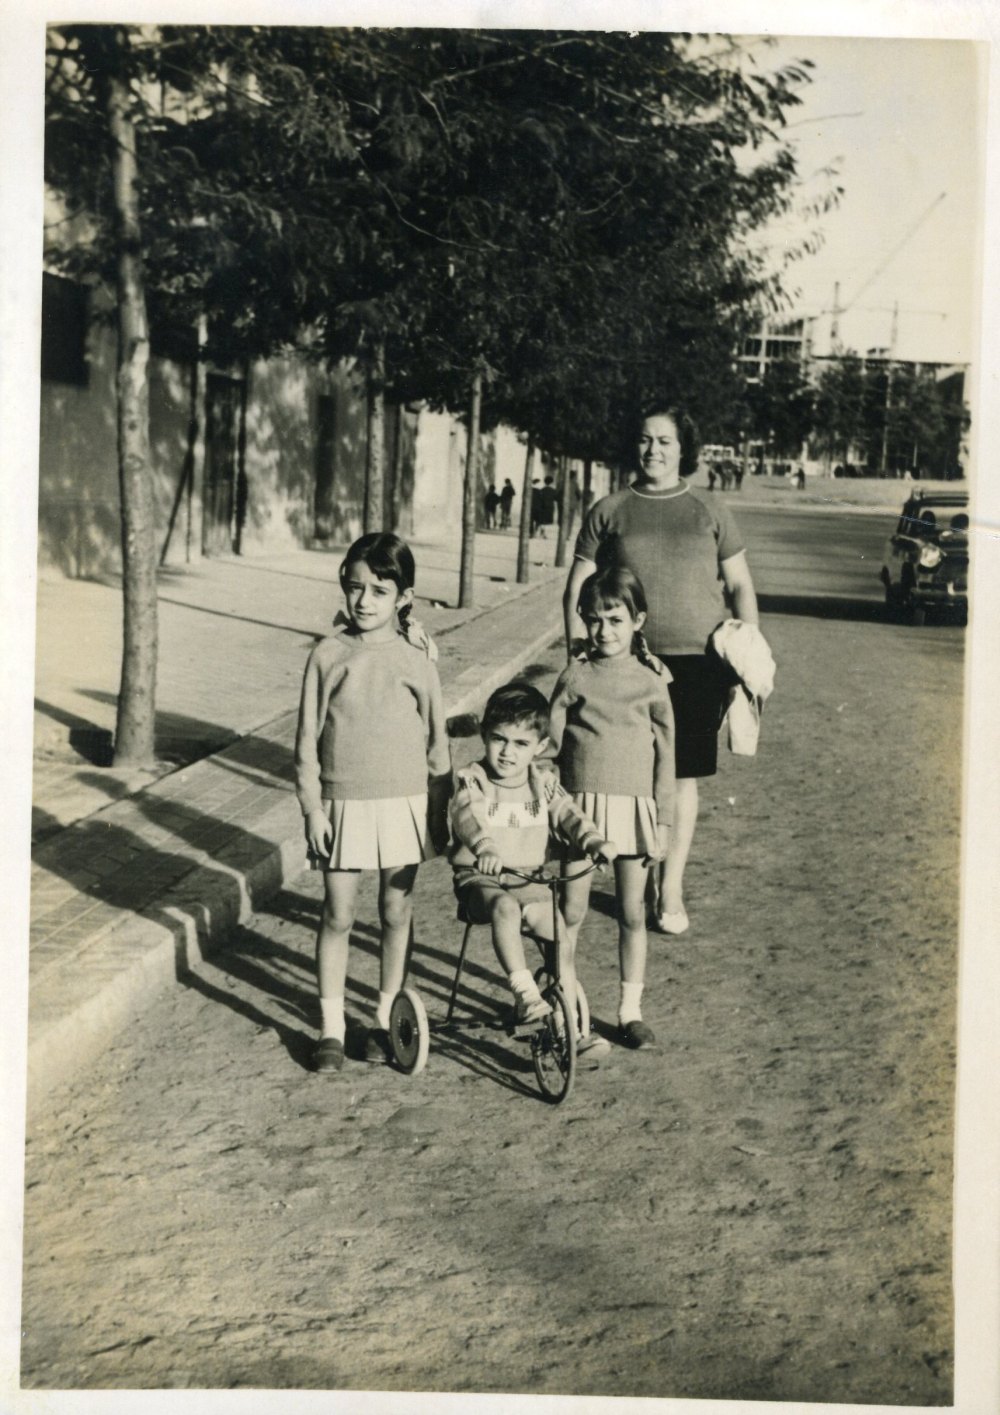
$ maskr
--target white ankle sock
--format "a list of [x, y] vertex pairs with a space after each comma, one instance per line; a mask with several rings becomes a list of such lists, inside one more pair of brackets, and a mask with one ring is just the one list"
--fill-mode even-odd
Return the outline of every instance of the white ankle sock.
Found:
[[516, 996], [533, 1000], [541, 995], [540, 994], [530, 969], [525, 968], [512, 971], [508, 976], [509, 985]]
[[644, 985], [639, 983], [621, 981], [620, 986], [620, 998], [618, 1018], [620, 1025], [625, 1025], [629, 1022], [641, 1020], [641, 997]]
[[345, 1037], [345, 1000], [343, 994], [324, 997], [319, 998], [322, 1018], [321, 1036], [338, 1039], [342, 1044]]
[[379, 991], [378, 1000], [375, 1015], [377, 1026], [384, 1030], [389, 1030], [391, 1007], [396, 994], [392, 992], [385, 992]]

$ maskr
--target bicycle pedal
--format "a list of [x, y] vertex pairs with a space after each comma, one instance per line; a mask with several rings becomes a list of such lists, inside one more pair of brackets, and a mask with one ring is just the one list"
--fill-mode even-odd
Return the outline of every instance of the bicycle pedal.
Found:
[[545, 1029], [548, 1020], [546, 1016], [531, 1022], [515, 1022], [511, 1028], [511, 1035], [516, 1039], [525, 1039], [535, 1035]]

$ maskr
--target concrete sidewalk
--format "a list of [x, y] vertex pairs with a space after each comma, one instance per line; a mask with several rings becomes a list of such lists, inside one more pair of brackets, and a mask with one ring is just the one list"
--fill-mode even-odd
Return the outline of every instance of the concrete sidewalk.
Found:
[[[336, 553], [303, 551], [260, 560], [206, 562], [163, 577], [161, 592], [161, 686], [158, 745], [174, 755], [151, 774], [120, 774], [81, 759], [113, 727], [116, 640], [108, 607], [120, 613], [120, 592], [108, 586], [67, 582], [40, 586], [38, 695], [43, 732], [36, 759], [36, 844], [32, 858], [28, 1072], [29, 1107], [38, 1106], [58, 1082], [89, 1062], [153, 991], [184, 971], [189, 961], [220, 946], [231, 928], [304, 867], [304, 836], [291, 781], [298, 686], [307, 651], [327, 629], [338, 602]], [[551, 568], [552, 544], [534, 542], [536, 584], [514, 584], [515, 539], [478, 536], [475, 609], [456, 609], [457, 563], [446, 549], [415, 546], [421, 594], [417, 612], [437, 639], [446, 705], [452, 717], [474, 710], [492, 688], [531, 662], [558, 634], [563, 572]], [[66, 681], [70, 657], [82, 688]], [[77, 653], [60, 656], [76, 635]]]

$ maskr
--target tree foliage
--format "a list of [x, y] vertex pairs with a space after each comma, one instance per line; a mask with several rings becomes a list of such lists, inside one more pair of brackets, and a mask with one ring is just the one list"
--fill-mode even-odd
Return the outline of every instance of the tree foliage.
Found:
[[[680, 398], [709, 421], [735, 392], [730, 354], [741, 328], [773, 290], [746, 237], [788, 201], [795, 173], [790, 150], [772, 142], [807, 75], [800, 66], [759, 72], [736, 45], [677, 34], [623, 34], [580, 31], [396, 30], [202, 26], [138, 30], [132, 41], [134, 119], [140, 135], [141, 201], [150, 282], [185, 316], [209, 315], [211, 355], [262, 354], [293, 345], [325, 360], [351, 356], [367, 361], [384, 345], [388, 393], [462, 411], [474, 368], [484, 372], [484, 421], [507, 418], [551, 452], [613, 458], [627, 413], [650, 396]], [[107, 172], [94, 139], [102, 119], [89, 99], [94, 26], [65, 26], [53, 34], [47, 171], [74, 207], [91, 213], [93, 239], [63, 252], [64, 268], [108, 278]]]
[[938, 475], [950, 475], [958, 463], [960, 438], [968, 425], [968, 413], [953, 382], [940, 380], [932, 367], [882, 360], [866, 361], [850, 352], [824, 364], [817, 382], [812, 437], [817, 448], [833, 462], [855, 465], [870, 473], [930, 470]]

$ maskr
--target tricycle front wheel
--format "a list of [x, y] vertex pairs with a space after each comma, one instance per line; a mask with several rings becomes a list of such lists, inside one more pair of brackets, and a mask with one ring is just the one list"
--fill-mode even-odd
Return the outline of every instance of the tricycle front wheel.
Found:
[[553, 1104], [559, 1104], [567, 1098], [573, 1087], [576, 1068], [576, 1031], [573, 1014], [561, 984], [552, 981], [541, 993], [553, 1010], [542, 1026], [531, 1038], [532, 1059], [537, 1080], [545, 1100]]

